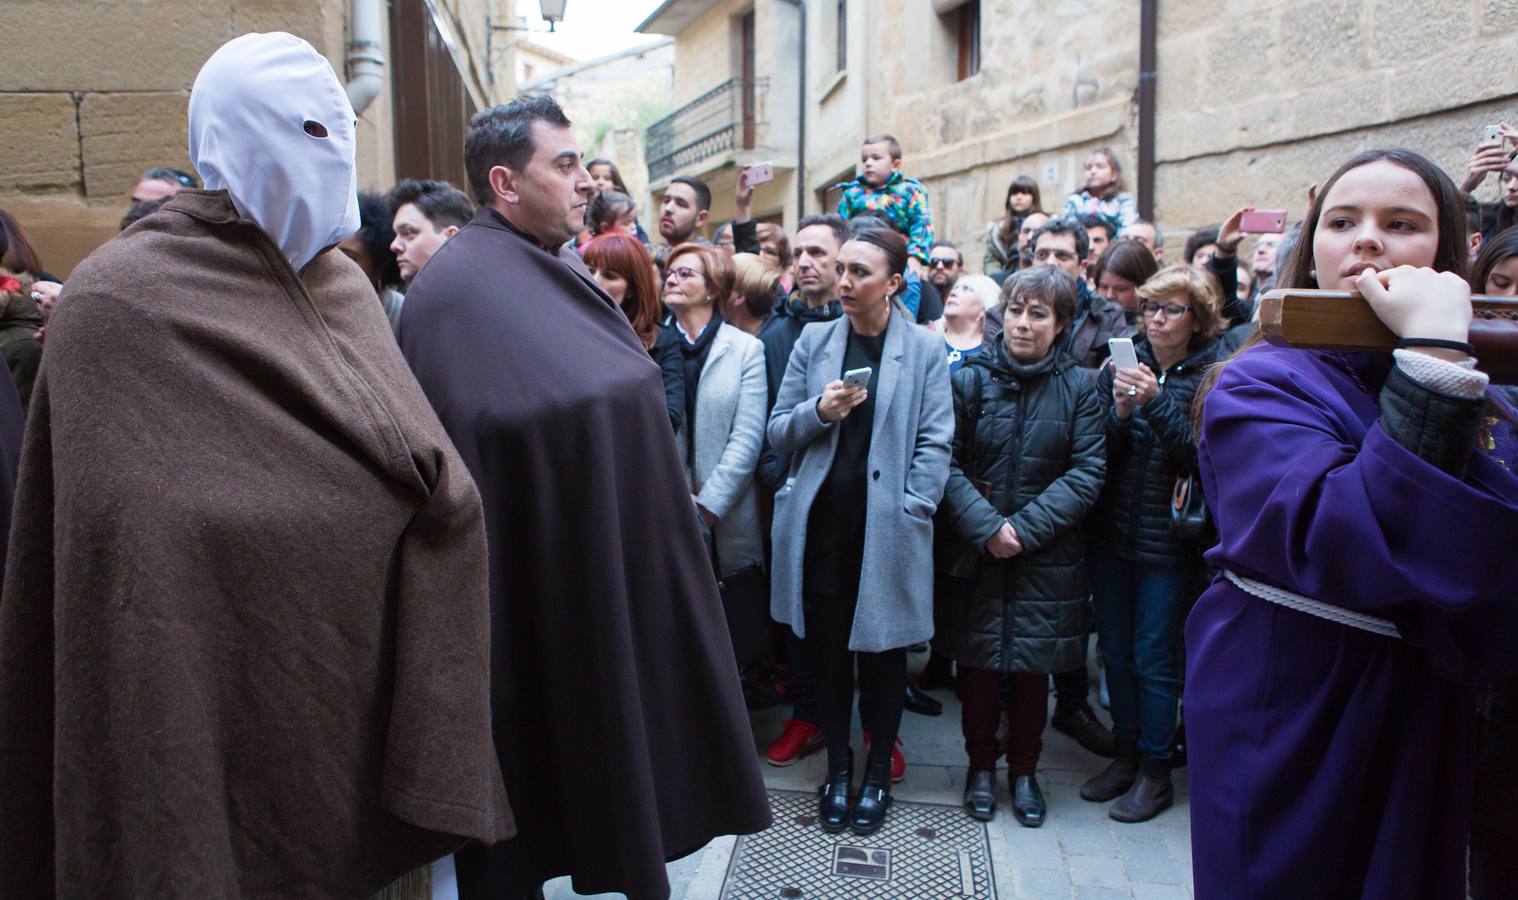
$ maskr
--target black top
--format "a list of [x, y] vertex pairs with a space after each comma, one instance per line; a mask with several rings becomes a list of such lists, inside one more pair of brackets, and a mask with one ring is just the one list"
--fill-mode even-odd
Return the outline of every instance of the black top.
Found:
[[694, 433], [694, 415], [700, 376], [722, 321], [721, 315], [715, 314], [693, 342], [687, 338], [678, 324], [673, 321], [667, 326], [668, 330], [675, 333], [678, 338], [683, 366], [684, 396], [684, 416], [688, 437]]
[[842, 372], [865, 367], [871, 368], [866, 400], [854, 408], [838, 425], [837, 449], [828, 475], [818, 492], [809, 513], [804, 577], [809, 590], [842, 595], [856, 593], [862, 561], [869, 475], [868, 460], [873, 424], [874, 405], [886, 332], [870, 337], [850, 331]]

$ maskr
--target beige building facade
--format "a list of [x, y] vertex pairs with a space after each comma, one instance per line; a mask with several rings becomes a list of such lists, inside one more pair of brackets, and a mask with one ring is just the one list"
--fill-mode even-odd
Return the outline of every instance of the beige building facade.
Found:
[[[1109, 145], [1118, 155], [1131, 189], [1139, 181], [1141, 3], [1136, 0], [834, 0], [804, 4], [805, 60], [774, 38], [757, 40], [764, 72], [784, 71], [801, 82], [804, 119], [772, 91], [765, 122], [768, 146], [796, 147], [795, 168], [780, 173], [755, 208], [781, 212], [790, 227], [798, 215], [836, 208], [836, 186], [854, 177], [862, 137], [885, 131], [904, 145], [906, 172], [929, 186], [938, 233], [960, 244], [974, 268], [983, 253], [985, 224], [999, 215], [1011, 178], [1024, 173], [1039, 181], [1046, 210], [1057, 210], [1082, 183], [1082, 162], [1092, 148]], [[1518, 4], [1510, 0], [1367, 0], [1332, 4], [1315, 0], [1157, 0], [1152, 210], [1173, 244], [1246, 204], [1304, 214], [1307, 189], [1360, 149], [1402, 145], [1429, 155], [1458, 180], [1483, 126], [1518, 117]], [[734, 30], [746, 15], [799, 24], [800, 5], [782, 0], [671, 0], [641, 30], [677, 35], [676, 105], [696, 119], [702, 92], [737, 70], [743, 47]], [[681, 164], [672, 174], [698, 174], [714, 189], [713, 223], [729, 218], [736, 165], [757, 155], [740, 149]], [[662, 139], [648, 135], [649, 157], [659, 156]], [[1477, 196], [1490, 201], [1497, 190], [1491, 179]], [[681, 147], [702, 136], [687, 127]], [[655, 195], [668, 178], [652, 177]]]
[[773, 163], [774, 180], [756, 189], [751, 210], [758, 220], [780, 222], [790, 230], [803, 212], [798, 197], [800, 81], [801, 4], [792, 0], [667, 0], [638, 29], [641, 33], [673, 36], [675, 63], [673, 113], [647, 129], [645, 136], [649, 191], [645, 203], [653, 209], [672, 178], [683, 175], [699, 177], [711, 188], [713, 199], [707, 236], [734, 215], [736, 182], [741, 165], [762, 162]]
[[[1361, 149], [1399, 145], [1427, 154], [1458, 180], [1484, 125], [1518, 118], [1518, 4], [1510, 0], [1359, 0], [1331, 3], [1314, 0], [1157, 0], [1153, 211], [1172, 245], [1196, 228], [1219, 222], [1240, 205], [1286, 209], [1293, 219], [1305, 213], [1307, 189]], [[904, 145], [906, 172], [927, 184], [939, 233], [961, 245], [973, 269], [981, 261], [986, 223], [999, 215], [1012, 177], [1028, 173], [1040, 183], [1045, 210], [1056, 209], [1082, 184], [1081, 164], [1091, 148], [1106, 145], [1116, 150], [1131, 188], [1138, 177], [1140, 1], [1128, 0], [847, 0], [808, 6], [805, 179], [810, 212], [836, 202], [827, 187], [852, 175], [863, 135], [891, 131]], [[1495, 198], [1494, 178], [1477, 196]]]
[[[451, 154], [450, 143], [428, 149], [432, 129], [455, 129], [465, 113], [513, 94], [513, 58], [498, 45], [494, 64], [502, 69], [491, 79], [487, 17], [511, 22], [512, 0], [263, 0], [118, 3], [105, 0], [10, 0], [6, 6], [7, 36], [6, 65], [0, 69], [0, 207], [14, 214], [37, 246], [44, 266], [60, 276], [116, 232], [133, 188], [144, 170], [160, 165], [192, 170], [187, 154], [187, 103], [190, 86], [205, 59], [230, 38], [249, 32], [288, 31], [308, 41], [330, 60], [341, 81], [353, 77], [350, 55], [355, 3], [375, 3], [385, 81], [359, 120], [358, 162], [360, 190], [385, 190], [401, 175], [457, 177], [463, 164], [448, 168], [432, 158]], [[432, 93], [434, 108], [415, 98]]]

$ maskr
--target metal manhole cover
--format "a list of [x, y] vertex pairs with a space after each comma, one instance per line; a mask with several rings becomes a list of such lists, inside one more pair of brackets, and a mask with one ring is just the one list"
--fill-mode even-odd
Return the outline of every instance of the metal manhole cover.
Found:
[[955, 898], [996, 899], [984, 824], [969, 818], [960, 806], [895, 801], [882, 830], [862, 839], [847, 831], [829, 836], [815, 825], [816, 795], [810, 792], [769, 791], [775, 825], [762, 833], [738, 838], [721, 895], [722, 900], [774, 900], [778, 898], [814, 898], [818, 900]]

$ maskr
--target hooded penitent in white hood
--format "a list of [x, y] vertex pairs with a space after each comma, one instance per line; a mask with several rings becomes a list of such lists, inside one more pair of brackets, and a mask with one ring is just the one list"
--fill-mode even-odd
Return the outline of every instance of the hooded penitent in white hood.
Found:
[[227, 190], [239, 213], [264, 228], [297, 272], [322, 250], [358, 230], [360, 223], [356, 192], [355, 117], [344, 90], [327, 60], [305, 41], [287, 33], [249, 33], [226, 43], [209, 58], [196, 78], [189, 103], [189, 155], [207, 190]]

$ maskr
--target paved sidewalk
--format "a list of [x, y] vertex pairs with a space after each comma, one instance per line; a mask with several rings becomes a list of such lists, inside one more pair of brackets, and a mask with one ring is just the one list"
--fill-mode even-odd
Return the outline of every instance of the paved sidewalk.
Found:
[[[1048, 805], [1047, 823], [1040, 829], [1021, 828], [1011, 815], [1004, 767], [999, 773], [1000, 795], [996, 818], [986, 827], [997, 898], [1040, 900], [1189, 900], [1192, 896], [1191, 856], [1186, 771], [1176, 771], [1177, 804], [1149, 823], [1126, 826], [1106, 818], [1106, 804], [1091, 804], [1078, 798], [1079, 783], [1102, 769], [1106, 761], [1085, 752], [1072, 740], [1048, 728], [1038, 774]], [[900, 800], [959, 805], [966, 771], [957, 704], [946, 690], [933, 693], [946, 704], [944, 715], [935, 718], [906, 713], [901, 731], [909, 766], [905, 781], [895, 787], [892, 794]], [[720, 838], [698, 853], [669, 865], [674, 900], [717, 900], [732, 860], [735, 838]], [[772, 790], [813, 791], [824, 777], [824, 757], [820, 752], [785, 769], [763, 765], [766, 783]], [[777, 732], [788, 707], [753, 713], [757, 754]], [[564, 878], [547, 885], [548, 900], [577, 898]], [[879, 897], [895, 896], [882, 884]], [[914, 670], [924, 660], [914, 658]]]

